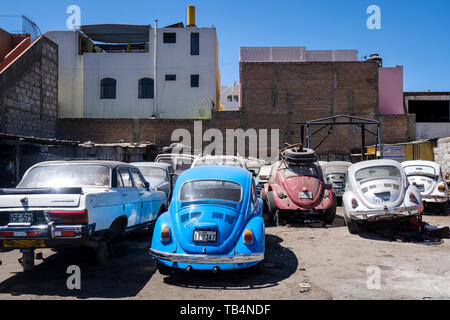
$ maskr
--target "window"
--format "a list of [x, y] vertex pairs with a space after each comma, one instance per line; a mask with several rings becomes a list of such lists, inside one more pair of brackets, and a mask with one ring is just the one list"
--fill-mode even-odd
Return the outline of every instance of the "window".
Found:
[[116, 80], [111, 78], [105, 78], [101, 80], [101, 99], [116, 99]]
[[153, 99], [154, 97], [154, 80], [150, 78], [144, 78], [139, 80], [139, 87], [138, 98], [141, 99]]
[[199, 33], [191, 33], [191, 55], [199, 55]]
[[132, 169], [132, 173], [134, 182], [135, 182], [136, 188], [141, 189], [145, 187], [145, 184], [139, 173], [139, 171], [135, 169]]
[[234, 96], [234, 100], [235, 102], [239, 102], [239, 96], [235, 95], [237, 96]]
[[176, 81], [176, 75], [166, 74], [165, 76], [165, 80], [168, 81]]
[[122, 168], [120, 169], [119, 170], [119, 175], [122, 181], [121, 185], [119, 182], [119, 185], [126, 188], [133, 188], [133, 182], [130, 174], [127, 168]]
[[199, 75], [191, 75], [191, 87], [199, 87]]
[[232, 94], [231, 96], [230, 94], [227, 98], [227, 102], [232, 102], [233, 98]]
[[197, 180], [185, 183], [182, 187], [180, 193], [180, 201], [214, 200], [218, 200], [236, 202], [241, 202], [242, 189], [240, 185], [236, 183], [228, 181], [216, 180]]
[[374, 167], [369, 167], [358, 170], [355, 174], [355, 179], [359, 182], [363, 180], [377, 178], [375, 179], [384, 178], [400, 178], [401, 176], [399, 169], [393, 166], [378, 166]]
[[305, 176], [316, 177], [320, 176], [317, 170], [314, 166], [303, 165], [299, 165], [301, 166], [289, 166], [288, 168], [284, 169], [284, 174], [286, 178], [288, 178], [298, 176]]
[[176, 33], [164, 33], [163, 36], [163, 43], [176, 43]]
[[412, 114], [416, 114], [416, 123], [429, 122], [450, 122], [449, 100], [437, 101], [430, 100], [410, 100], [408, 110]]

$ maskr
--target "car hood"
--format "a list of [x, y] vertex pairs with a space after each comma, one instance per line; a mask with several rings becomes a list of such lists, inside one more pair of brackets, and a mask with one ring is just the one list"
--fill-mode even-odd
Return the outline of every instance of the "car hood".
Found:
[[[321, 179], [313, 177], [307, 176], [297, 176], [284, 179], [283, 184], [284, 189], [288, 195], [291, 200], [297, 205], [303, 208], [312, 208], [316, 206], [320, 203], [322, 195], [322, 191], [323, 185]], [[301, 199], [299, 196], [301, 192], [312, 192], [312, 199]]]
[[10, 195], [0, 195], [0, 208], [31, 208], [74, 207], [79, 207], [81, 195], [69, 194], [12, 194]]
[[[193, 205], [185, 207], [171, 215], [172, 223], [178, 243], [186, 254], [202, 254], [206, 253], [213, 254], [226, 254], [233, 248], [237, 237], [243, 227], [244, 215], [232, 208], [226, 206], [214, 205]], [[217, 230], [217, 243], [195, 243], [193, 240], [194, 230]]]

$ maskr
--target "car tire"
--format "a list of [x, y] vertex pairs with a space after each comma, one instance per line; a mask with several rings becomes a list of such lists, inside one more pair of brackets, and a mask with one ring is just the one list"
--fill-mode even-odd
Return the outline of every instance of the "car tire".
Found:
[[165, 276], [171, 275], [173, 270], [171, 268], [164, 265], [158, 262], [156, 262], [156, 268], [162, 276], [163, 275], [167, 275]]
[[262, 261], [257, 264], [251, 267], [251, 271], [253, 274], [260, 275], [264, 272], [264, 268], [263, 261]]
[[344, 215], [344, 219], [347, 227], [350, 234], [358, 234], [358, 228], [357, 223], [350, 218], [347, 218], [345, 214]]
[[275, 222], [276, 212], [277, 214], [277, 208], [275, 204], [274, 195], [273, 191], [269, 191], [267, 194], [267, 200], [268, 214], [269, 222]]
[[106, 264], [108, 257], [108, 247], [107, 243], [102, 241], [103, 242], [99, 242], [96, 248], [95, 252], [96, 264], [99, 266], [103, 266]]
[[292, 149], [288, 149], [284, 151], [284, 156], [287, 160], [295, 162], [300, 161], [316, 161], [317, 157], [315, 151], [311, 149], [305, 148], [303, 148], [303, 151], [295, 151]]
[[327, 225], [332, 225], [336, 216], [337, 202], [337, 200], [335, 196], [333, 194], [333, 206], [328, 209], [324, 210], [323, 215], [322, 213], [321, 220]]
[[448, 202], [446, 202], [439, 205], [439, 211], [441, 215], [448, 216]]

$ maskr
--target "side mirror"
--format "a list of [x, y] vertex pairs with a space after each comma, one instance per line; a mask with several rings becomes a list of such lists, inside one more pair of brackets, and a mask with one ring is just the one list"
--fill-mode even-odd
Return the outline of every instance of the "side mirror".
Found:
[[145, 189], [148, 191], [150, 191], [150, 186], [149, 182], [145, 181], [144, 184]]
[[254, 177], [258, 176], [257, 175], [255, 170], [251, 169], [247, 170], [250, 172], [251, 172]]

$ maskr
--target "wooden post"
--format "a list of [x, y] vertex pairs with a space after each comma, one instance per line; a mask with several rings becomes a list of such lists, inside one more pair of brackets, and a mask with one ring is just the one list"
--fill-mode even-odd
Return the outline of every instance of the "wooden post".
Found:
[[361, 147], [362, 161], [365, 161], [366, 156], [365, 151], [365, 126], [363, 123], [361, 126], [361, 132], [362, 136], [361, 143]]
[[16, 186], [19, 182], [20, 176], [20, 139], [16, 139], [15, 154], [15, 178]]

